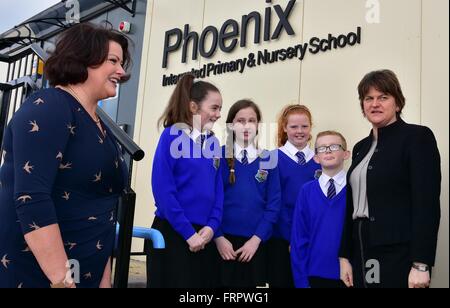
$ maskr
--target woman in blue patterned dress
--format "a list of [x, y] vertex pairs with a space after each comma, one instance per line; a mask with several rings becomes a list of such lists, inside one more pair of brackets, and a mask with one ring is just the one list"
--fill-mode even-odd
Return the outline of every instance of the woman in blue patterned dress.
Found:
[[[116, 140], [98, 117], [96, 111], [98, 101], [115, 95], [117, 83], [126, 81], [128, 77], [124, 70], [130, 59], [128, 51], [128, 39], [120, 33], [86, 23], [74, 26], [65, 32], [57, 44], [55, 51], [46, 63], [45, 74], [53, 88], [40, 91], [32, 95], [14, 115], [5, 132], [0, 177], [0, 288], [31, 287], [111, 287], [111, 257], [115, 235], [115, 210], [119, 196], [124, 188], [127, 176], [127, 168]], [[74, 279], [70, 276], [69, 266], [73, 266]]]

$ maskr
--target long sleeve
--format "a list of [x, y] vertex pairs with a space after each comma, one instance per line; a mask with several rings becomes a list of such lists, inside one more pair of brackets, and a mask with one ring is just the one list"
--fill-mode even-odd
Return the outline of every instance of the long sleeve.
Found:
[[171, 155], [170, 150], [171, 144], [170, 133], [167, 128], [163, 133], [157, 147], [154, 159], [152, 177], [152, 188], [157, 207], [164, 215], [174, 229], [186, 240], [195, 234], [195, 230], [190, 222], [187, 218], [184, 211], [177, 198], [177, 189], [174, 174], [174, 166], [176, 161]]
[[[218, 232], [222, 219], [223, 208], [224, 198], [224, 192], [221, 168], [224, 168], [223, 164], [220, 164], [219, 169], [217, 172], [215, 179], [215, 203], [211, 211], [211, 214], [208, 221], [207, 225], [213, 229], [214, 233]], [[219, 162], [221, 163], [223, 160], [220, 159]]]
[[435, 138], [430, 129], [421, 127], [420, 131], [414, 136], [409, 149], [410, 186], [412, 194], [411, 198], [412, 204], [412, 230], [411, 257], [413, 262], [419, 262], [434, 266], [440, 217], [441, 166], [440, 156]]
[[277, 166], [276, 168], [269, 170], [267, 191], [266, 196], [266, 207], [262, 218], [257, 227], [255, 234], [263, 241], [267, 241], [270, 237], [273, 231], [273, 226], [278, 220], [278, 216], [280, 211], [281, 203], [281, 191], [279, 175], [279, 170]]
[[305, 191], [302, 190], [297, 200], [294, 211], [292, 231], [291, 242], [291, 263], [295, 286], [298, 288], [309, 288], [308, 273], [307, 267], [308, 261], [309, 233], [309, 219], [305, 195]]
[[24, 234], [28, 233], [43, 227], [57, 223], [55, 206], [51, 196], [58, 171], [64, 172], [65, 168], [72, 168], [70, 162], [64, 161], [64, 151], [71, 135], [75, 134], [77, 128], [73, 126], [71, 110], [65, 101], [61, 101], [53, 96], [54, 92], [47, 91], [43, 94], [36, 95], [27, 100], [15, 115], [12, 121], [11, 126], [13, 145], [14, 177], [14, 197], [17, 214]]

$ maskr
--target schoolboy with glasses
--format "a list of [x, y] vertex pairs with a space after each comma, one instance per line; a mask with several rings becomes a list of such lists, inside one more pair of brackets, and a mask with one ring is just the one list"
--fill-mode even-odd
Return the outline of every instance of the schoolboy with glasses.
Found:
[[317, 134], [314, 160], [322, 166], [322, 174], [319, 179], [306, 183], [298, 196], [294, 213], [291, 243], [291, 260], [295, 286], [299, 288], [342, 288], [346, 286], [340, 281], [340, 269], [338, 256], [344, 220], [346, 201], [346, 173], [344, 169], [344, 163], [350, 156], [345, 139], [339, 132], [328, 131]]

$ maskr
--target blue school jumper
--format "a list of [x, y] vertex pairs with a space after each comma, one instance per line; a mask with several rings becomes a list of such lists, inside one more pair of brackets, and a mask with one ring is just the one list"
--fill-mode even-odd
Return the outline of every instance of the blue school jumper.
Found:
[[315, 175], [318, 170], [321, 170], [321, 166], [312, 159], [305, 165], [300, 165], [289, 157], [283, 152], [278, 149], [278, 164], [280, 176], [281, 190], [281, 206], [279, 218], [274, 228], [273, 238], [281, 238], [289, 242], [291, 238], [292, 219], [296, 201], [301, 188], [306, 183], [315, 179]]
[[298, 197], [294, 214], [293, 223], [291, 245], [291, 259], [295, 285], [298, 288], [305, 288], [309, 287], [308, 277], [315, 277], [334, 280], [340, 280], [340, 268], [338, 254], [340, 245], [345, 213], [346, 203], [346, 187], [340, 191], [338, 195], [332, 199], [328, 199], [322, 191], [318, 179], [304, 185]]
[[[243, 165], [239, 160], [235, 159], [235, 169], [236, 181], [233, 186], [229, 182], [230, 172], [225, 157], [221, 160], [222, 170], [222, 177], [224, 185], [224, 191], [223, 218], [221, 227], [216, 237], [226, 234], [250, 238], [254, 235], [258, 236], [262, 241], [267, 241], [272, 234], [274, 224], [278, 218], [280, 207], [281, 197], [279, 175], [278, 167], [273, 164], [267, 164], [270, 157], [264, 158], [259, 157], [248, 165]], [[268, 154], [267, 150], [264, 154]]]
[[221, 222], [223, 199], [223, 187], [220, 169], [220, 148], [219, 141], [213, 136], [208, 136], [203, 152], [200, 145], [196, 143], [180, 128], [173, 126], [164, 130], [161, 137], [154, 157], [152, 179], [152, 187], [157, 209], [156, 216], [162, 219], [167, 220], [177, 233], [187, 240], [196, 232], [193, 225], [208, 226], [216, 232]]

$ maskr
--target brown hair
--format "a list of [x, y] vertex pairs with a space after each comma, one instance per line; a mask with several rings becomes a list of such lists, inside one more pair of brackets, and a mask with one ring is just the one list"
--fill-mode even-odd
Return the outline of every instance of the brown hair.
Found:
[[229, 169], [230, 170], [229, 183], [233, 185], [236, 181], [235, 171], [234, 148], [235, 135], [233, 131], [229, 128], [228, 124], [232, 124], [237, 114], [241, 109], [251, 108], [256, 112], [258, 124], [262, 121], [262, 115], [260, 109], [257, 104], [250, 100], [244, 99], [245, 100], [240, 100], [234, 104], [229, 110], [226, 122], [227, 124], [227, 135], [226, 148], [225, 146], [226, 152], [226, 158]]
[[393, 96], [395, 100], [396, 105], [400, 111], [396, 113], [398, 118], [401, 115], [402, 111], [406, 104], [406, 100], [404, 96], [398, 79], [396, 75], [393, 71], [389, 70], [379, 70], [368, 73], [361, 81], [358, 87], [359, 98], [361, 107], [364, 115], [364, 100], [366, 96], [369, 92], [372, 87], [379, 91]]
[[220, 93], [217, 87], [207, 82], [200, 81], [194, 82], [195, 77], [191, 74], [186, 74], [179, 80], [166, 108], [163, 114], [158, 121], [158, 127], [160, 127], [162, 122], [163, 127], [166, 128], [178, 123], [185, 123], [192, 127], [192, 113], [189, 104], [191, 101], [196, 103], [200, 108], [201, 102], [205, 99], [209, 92], [215, 92]]
[[[284, 130], [287, 125], [289, 116], [295, 114], [303, 114], [307, 116], [310, 122], [311, 127], [313, 123], [312, 119], [312, 115], [309, 109], [303, 105], [295, 104], [293, 105], [289, 105], [284, 108], [278, 118], [278, 126], [277, 143], [279, 148], [285, 145], [288, 140], [287, 134]], [[310, 136], [310, 140], [313, 138]]]
[[[131, 61], [129, 50], [129, 38], [123, 34], [115, 30], [102, 27], [87, 22], [75, 25], [64, 32], [57, 42], [55, 50], [46, 62], [44, 69], [46, 78], [49, 80], [50, 85], [54, 86], [58, 85], [65, 86], [69, 84], [76, 84], [85, 82], [88, 78], [88, 68], [96, 68], [107, 60], [109, 49], [109, 42], [113, 41], [117, 43], [121, 46], [123, 53], [123, 67], [125, 71], [128, 68]], [[129, 80], [130, 76], [126, 75], [121, 78], [120, 83]]]
[[340, 138], [342, 142], [343, 150], [346, 151], [347, 151], [347, 142], [344, 136], [340, 133], [336, 131], [325, 131], [319, 133], [316, 138], [316, 144], [315, 148], [317, 148], [317, 142], [319, 138], [326, 136], [336, 136]]

